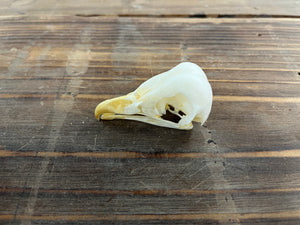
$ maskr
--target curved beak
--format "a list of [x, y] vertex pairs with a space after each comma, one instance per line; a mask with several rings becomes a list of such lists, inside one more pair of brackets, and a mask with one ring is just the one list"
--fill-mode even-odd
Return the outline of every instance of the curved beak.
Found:
[[104, 101], [97, 105], [97, 106], [95, 110], [95, 117], [99, 120], [101, 119], [110, 120], [118, 118], [124, 114], [124, 109], [128, 106], [132, 104], [132, 101], [127, 98], [127, 95], [123, 96], [122, 96], [107, 100]]

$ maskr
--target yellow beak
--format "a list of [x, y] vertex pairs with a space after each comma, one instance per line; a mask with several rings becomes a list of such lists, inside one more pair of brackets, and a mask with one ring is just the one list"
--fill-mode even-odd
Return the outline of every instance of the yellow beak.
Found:
[[97, 105], [96, 109], [95, 110], [95, 116], [97, 119], [98, 120], [102, 119], [106, 120], [110, 120], [118, 118], [120, 118], [124, 112], [125, 107], [126, 107], [132, 104], [132, 101], [127, 98], [127, 95], [123, 96], [122, 96], [107, 100], [104, 101]]

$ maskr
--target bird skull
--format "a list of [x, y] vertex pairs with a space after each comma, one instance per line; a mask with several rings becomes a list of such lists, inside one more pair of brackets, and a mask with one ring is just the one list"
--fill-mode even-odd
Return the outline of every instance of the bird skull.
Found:
[[192, 121], [204, 123], [207, 119], [210, 113], [212, 104], [212, 89], [203, 70], [196, 64], [188, 62], [180, 63], [180, 64], [168, 71], [155, 76], [141, 84], [136, 90], [126, 95], [101, 102], [95, 109], [95, 115], [98, 120], [126, 119], [139, 121], [159, 126], [179, 129], [188, 130], [193, 128]]

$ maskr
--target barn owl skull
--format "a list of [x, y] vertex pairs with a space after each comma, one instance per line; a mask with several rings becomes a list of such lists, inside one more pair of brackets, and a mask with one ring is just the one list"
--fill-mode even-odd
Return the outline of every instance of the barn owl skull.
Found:
[[168, 71], [155, 76], [141, 84], [136, 90], [126, 95], [101, 102], [95, 109], [95, 115], [98, 120], [126, 119], [139, 121], [159, 126], [178, 129], [188, 130], [193, 128], [192, 121], [204, 123], [207, 119], [210, 113], [212, 104], [212, 89], [203, 70], [196, 64], [188, 62], [180, 63], [180, 64]]

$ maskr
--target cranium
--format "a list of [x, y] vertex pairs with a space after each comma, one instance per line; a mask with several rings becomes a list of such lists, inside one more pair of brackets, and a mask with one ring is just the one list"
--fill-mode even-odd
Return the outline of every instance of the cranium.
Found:
[[188, 62], [180, 63], [180, 64], [168, 71], [155, 76], [141, 84], [136, 90], [124, 96], [118, 97], [101, 102], [95, 109], [95, 115], [98, 120], [126, 119], [139, 121], [165, 127], [188, 130], [193, 128], [192, 121], [204, 123], [207, 119], [211, 110], [212, 102], [212, 89], [203, 70], [196, 64]]

